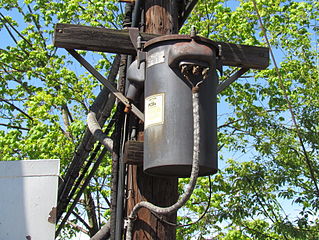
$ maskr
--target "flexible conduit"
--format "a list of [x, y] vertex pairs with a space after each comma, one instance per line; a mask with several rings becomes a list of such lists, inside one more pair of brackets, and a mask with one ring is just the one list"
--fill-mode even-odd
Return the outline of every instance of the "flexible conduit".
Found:
[[199, 113], [199, 96], [198, 92], [199, 88], [197, 86], [192, 89], [193, 114], [193, 121], [194, 133], [193, 137], [194, 141], [193, 152], [193, 159], [190, 180], [188, 184], [184, 193], [176, 203], [171, 206], [167, 207], [159, 207], [149, 202], [143, 201], [135, 205], [128, 219], [127, 224], [126, 240], [131, 240], [132, 238], [133, 222], [136, 218], [137, 211], [141, 208], [146, 208], [153, 212], [157, 214], [166, 215], [175, 212], [183, 206], [189, 199], [193, 191], [197, 181], [199, 170], [199, 142], [200, 136]]
[[96, 116], [95, 112], [89, 112], [89, 113], [87, 116], [87, 124], [89, 129], [92, 134], [100, 143], [106, 147], [108, 151], [112, 152], [113, 146], [113, 142], [102, 130], [96, 118]]

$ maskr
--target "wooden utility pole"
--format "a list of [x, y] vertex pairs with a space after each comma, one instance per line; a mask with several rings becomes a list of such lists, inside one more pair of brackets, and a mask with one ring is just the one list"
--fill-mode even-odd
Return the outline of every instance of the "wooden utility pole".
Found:
[[[127, 216], [131, 213], [133, 207], [140, 201], [148, 201], [158, 206], [169, 206], [175, 203], [178, 198], [177, 178], [161, 178], [149, 176], [143, 173], [143, 168], [141, 165], [143, 161], [143, 121], [144, 119], [143, 108], [144, 97], [142, 95], [138, 108], [127, 99], [122, 93], [118, 91], [82, 57], [74, 49], [115, 53], [132, 55], [136, 55], [136, 47], [133, 43], [129, 31], [67, 24], [57, 24], [55, 28], [54, 37], [54, 46], [67, 49], [81, 65], [82, 65], [112, 93], [140, 119], [140, 127], [138, 130], [137, 141], [133, 141], [133, 145], [126, 144], [127, 163], [131, 159], [135, 160], [135, 164], [128, 165], [128, 172], [126, 184], [127, 190], [126, 210]], [[192, 8], [196, 4], [196, 0], [183, 1], [161, 0], [148, 0], [143, 2], [144, 16], [143, 27], [146, 33], [141, 32], [139, 33], [144, 41], [150, 40], [160, 35], [164, 35], [177, 33], [178, 27], [178, 21], [181, 26]], [[217, 87], [217, 94], [243, 74], [249, 69], [265, 69], [269, 64], [269, 49], [261, 47], [242, 45], [215, 41], [214, 44], [220, 48], [221, 52], [221, 58], [223, 66], [233, 66], [241, 68]], [[133, 239], [176, 239], [176, 230], [174, 226], [165, 223], [161, 221], [146, 209], [143, 208], [138, 211], [133, 230]], [[176, 222], [176, 213], [169, 216], [163, 216], [164, 219], [170, 222]]]
[[[129, 167], [128, 178], [128, 192], [127, 215], [129, 215], [136, 204], [141, 201], [148, 201], [158, 206], [169, 206], [174, 204], [178, 198], [178, 178], [163, 178], [150, 176], [144, 173], [142, 165], [132, 165]], [[177, 33], [178, 27], [178, 13], [175, 4], [176, 1], [166, 0], [149, 0], [145, 2], [145, 29], [146, 33], [159, 34], [165, 35]], [[172, 240], [176, 239], [176, 228], [161, 221], [156, 217], [147, 209], [140, 209], [137, 215], [138, 216], [134, 224], [133, 233], [132, 235], [134, 240], [145, 239], [167, 239]], [[169, 216], [165, 216], [164, 219], [171, 222], [176, 223], [177, 214], [175, 212]], [[143, 129], [140, 129], [138, 140], [143, 142]], [[140, 160], [142, 163], [143, 159]]]

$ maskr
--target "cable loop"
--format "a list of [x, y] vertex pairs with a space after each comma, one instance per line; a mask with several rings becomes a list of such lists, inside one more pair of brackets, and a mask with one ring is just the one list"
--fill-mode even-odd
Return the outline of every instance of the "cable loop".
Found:
[[136, 221], [137, 219], [137, 215], [135, 214], [133, 215], [129, 215], [128, 217], [130, 221]]
[[192, 86], [192, 93], [195, 94], [193, 93], [198, 93], [199, 91], [200, 85], [204, 82], [202, 81], [198, 82], [193, 88]]
[[[138, 210], [143, 207], [148, 209], [152, 212], [161, 215], [166, 215], [175, 212], [183, 206], [184, 206], [191, 196], [195, 187], [197, 180], [199, 172], [200, 137], [199, 101], [199, 94], [196, 92], [192, 94], [193, 110], [193, 123], [194, 131], [193, 138], [194, 142], [193, 149], [193, 159], [190, 180], [188, 184], [185, 189], [184, 193], [182, 195], [176, 203], [168, 207], [160, 207], [152, 204], [152, 203], [145, 201], [140, 202], [134, 206], [128, 219], [128, 223], [126, 235], [126, 240], [132, 240], [133, 221], [131, 221], [131, 218], [136, 216]], [[196, 88], [200, 88], [199, 87], [202, 81], [201, 81], [196, 84]]]

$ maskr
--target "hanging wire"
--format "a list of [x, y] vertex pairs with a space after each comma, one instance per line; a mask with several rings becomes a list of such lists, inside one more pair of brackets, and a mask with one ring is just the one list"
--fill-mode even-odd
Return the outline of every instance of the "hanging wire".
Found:
[[195, 85], [194, 83], [192, 90], [193, 114], [193, 125], [194, 131], [193, 138], [194, 142], [193, 149], [193, 159], [190, 180], [184, 192], [181, 196], [176, 203], [168, 207], [160, 207], [146, 201], [142, 201], [135, 205], [129, 216], [127, 221], [127, 225], [126, 240], [132, 240], [133, 221], [136, 220], [138, 210], [142, 208], [147, 208], [152, 212], [158, 214], [166, 215], [175, 212], [183, 206], [184, 206], [191, 196], [195, 187], [197, 180], [199, 172], [199, 168], [200, 140], [199, 107], [199, 88], [202, 80]]
[[103, 159], [104, 159], [105, 154], [108, 152], [107, 148], [103, 148], [103, 149], [98, 158], [94, 164], [90, 172], [84, 182], [73, 202], [69, 208], [68, 211], [62, 220], [60, 224], [55, 233], [56, 237], [59, 235], [64, 225], [67, 221], [68, 217], [70, 216], [79, 200], [82, 194], [90, 182], [91, 179], [95, 173]]
[[209, 182], [209, 196], [206, 208], [200, 217], [196, 220], [190, 223], [184, 224], [178, 224], [170, 222], [164, 219], [162, 216], [158, 215], [157, 214], [152, 212], [152, 214], [156, 217], [161, 221], [169, 225], [177, 227], [187, 227], [193, 225], [197, 223], [203, 219], [207, 213], [211, 205], [212, 189], [212, 184], [211, 177], [210, 175], [208, 176]]
[[126, 175], [124, 159], [123, 160], [124, 153], [125, 143], [127, 135], [127, 131], [128, 115], [129, 114], [125, 113], [124, 118], [124, 122], [123, 127], [121, 149], [119, 161], [119, 167], [117, 189], [116, 210], [116, 215], [115, 234], [115, 238], [116, 240], [121, 239], [123, 228], [123, 222], [122, 220], [123, 216], [123, 212], [124, 200], [123, 202], [124, 197], [125, 179], [125, 175]]

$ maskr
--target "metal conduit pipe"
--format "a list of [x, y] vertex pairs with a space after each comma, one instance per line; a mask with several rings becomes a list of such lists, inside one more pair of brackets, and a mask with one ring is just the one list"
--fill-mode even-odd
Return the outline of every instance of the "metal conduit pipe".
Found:
[[188, 184], [184, 193], [176, 203], [171, 206], [167, 207], [159, 207], [149, 202], [143, 201], [135, 205], [127, 221], [127, 225], [126, 240], [131, 240], [132, 238], [133, 223], [136, 218], [136, 214], [139, 209], [144, 207], [157, 214], [166, 215], [175, 212], [183, 206], [187, 202], [191, 195], [195, 187], [197, 181], [199, 170], [199, 144], [200, 136], [199, 113], [199, 99], [198, 86], [194, 86], [192, 90], [193, 112], [194, 135], [193, 136], [194, 141], [193, 152], [193, 159], [190, 180]]
[[[114, 142], [114, 152], [112, 158], [112, 190], [111, 194], [112, 202], [111, 200], [112, 207], [110, 220], [111, 230], [111, 234], [110, 239], [113, 240], [117, 239], [121, 239], [121, 231], [118, 234], [118, 228], [122, 229], [123, 223], [123, 217], [121, 212], [123, 212], [123, 199], [119, 199], [120, 196], [119, 191], [124, 191], [124, 186], [119, 186], [120, 179], [124, 178], [121, 170], [120, 172], [121, 151], [120, 144], [121, 146], [122, 127], [124, 119], [124, 105], [118, 105], [117, 108], [119, 111], [117, 122], [115, 126], [113, 134]], [[118, 80], [117, 89], [122, 92], [125, 88], [126, 71], [126, 67], [127, 57], [123, 55], [121, 57], [121, 66], [119, 72], [119, 76]], [[119, 238], [115, 236], [119, 236]]]
[[[132, 14], [132, 18], [131, 27], [138, 27], [138, 21], [140, 17], [141, 13], [141, 5], [143, 0], [136, 0], [134, 6], [134, 8]], [[130, 55], [128, 56], [127, 67], [129, 67], [133, 61], [132, 59], [132, 55]], [[126, 90], [125, 88], [126, 94], [131, 84], [127, 80], [126, 82]]]
[[140, 16], [140, 12], [142, 0], [136, 0], [135, 3], [132, 15], [132, 22], [131, 26], [133, 27], [137, 27], [138, 21], [140, 19], [138, 19]]
[[[118, 240], [122, 239], [122, 230], [123, 226], [122, 222], [123, 216], [123, 204], [124, 188], [125, 166], [123, 162], [122, 156], [118, 159], [120, 160], [119, 164], [118, 183], [117, 201], [116, 214], [115, 233], [114, 240]], [[131, 27], [137, 27], [139, 15], [140, 15], [140, 11], [142, 0], [136, 0], [135, 3], [132, 15], [132, 18]], [[132, 57], [130, 54], [128, 57], [126, 66], [130, 66], [132, 62]], [[125, 87], [126, 87], [125, 92], [128, 88], [130, 84], [129, 84], [127, 78], [126, 80]], [[123, 134], [123, 138], [126, 138], [125, 134]], [[121, 155], [124, 153], [122, 152], [121, 151]], [[124, 145], [125, 141], [123, 141]], [[124, 128], [126, 127], [125, 125]]]

